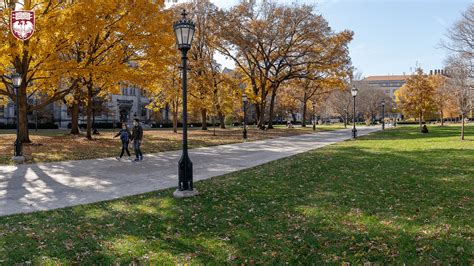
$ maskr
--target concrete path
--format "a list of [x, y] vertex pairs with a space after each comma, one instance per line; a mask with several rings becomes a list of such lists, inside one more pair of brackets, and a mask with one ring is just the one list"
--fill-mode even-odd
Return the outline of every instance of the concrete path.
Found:
[[[113, 158], [22, 165], [16, 166], [0, 166], [0, 216], [60, 208], [65, 207], [113, 199], [177, 186], [177, 163], [182, 151], [171, 151], [154, 154], [147, 154], [142, 163], [120, 162]], [[345, 140], [351, 138], [351, 129], [340, 130], [251, 142], [194, 149], [190, 151], [190, 156], [194, 166], [194, 180], [197, 181], [252, 167]], [[360, 136], [379, 130], [379, 127], [361, 127], [357, 129]]]

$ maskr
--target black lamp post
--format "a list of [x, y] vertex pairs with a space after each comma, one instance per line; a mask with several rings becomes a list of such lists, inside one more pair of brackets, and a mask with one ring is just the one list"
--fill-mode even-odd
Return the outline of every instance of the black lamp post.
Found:
[[193, 166], [188, 154], [187, 131], [187, 57], [187, 53], [190, 49], [195, 31], [195, 25], [191, 20], [186, 18], [187, 14], [185, 10], [182, 11], [182, 19], [174, 23], [173, 27], [176, 36], [177, 46], [182, 53], [181, 60], [182, 58], [182, 87], [183, 109], [183, 132], [182, 155], [178, 164], [178, 177], [179, 179], [178, 188], [172, 195], [177, 198], [190, 197], [197, 195], [197, 191], [193, 189]]
[[14, 73], [11, 78], [14, 89], [16, 96], [16, 105], [15, 105], [17, 130], [16, 131], [16, 135], [15, 148], [13, 160], [18, 163], [23, 163], [25, 159], [23, 156], [22, 149], [22, 145], [19, 132], [19, 125], [20, 121], [19, 116], [19, 97], [20, 87], [22, 82], [22, 78], [21, 74], [17, 73]]
[[358, 91], [358, 90], [354, 85], [351, 91], [351, 92], [353, 99], [353, 126], [352, 133], [353, 139], [356, 139], [357, 135], [357, 131], [355, 123], [356, 116], [355, 101]]
[[246, 113], [248, 98], [246, 94], [245, 93], [242, 95], [243, 109], [244, 114], [243, 121], [243, 139], [247, 139], [247, 117]]
[[386, 129], [385, 128], [385, 100], [382, 100], [381, 105], [382, 103], [382, 130]]
[[315, 112], [316, 106], [316, 102], [314, 102], [313, 105], [313, 131], [317, 130], [316, 129], [316, 119]]

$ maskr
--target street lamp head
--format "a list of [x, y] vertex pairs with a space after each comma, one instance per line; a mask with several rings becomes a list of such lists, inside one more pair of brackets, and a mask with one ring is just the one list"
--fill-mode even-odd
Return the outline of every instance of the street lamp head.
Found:
[[385, 100], [382, 100], [381, 104], [383, 105], [381, 106], [385, 106]]
[[182, 19], [175, 22], [173, 26], [176, 37], [176, 39], [177, 45], [179, 50], [189, 50], [191, 47], [192, 42], [195, 31], [195, 25], [193, 21], [185, 17], [188, 15], [185, 10], [183, 9], [182, 15]]
[[317, 105], [317, 103], [315, 102], [313, 102], [313, 108], [316, 109]]
[[12, 80], [13, 86], [17, 88], [20, 87], [20, 86], [22, 82], [22, 78], [20, 74], [18, 73], [14, 73], [11, 78]]
[[242, 99], [243, 103], [247, 103], [248, 102], [248, 98], [246, 94], [244, 94], [246, 93], [242, 94]]
[[358, 90], [354, 85], [351, 91], [352, 96], [355, 97], [357, 96]]

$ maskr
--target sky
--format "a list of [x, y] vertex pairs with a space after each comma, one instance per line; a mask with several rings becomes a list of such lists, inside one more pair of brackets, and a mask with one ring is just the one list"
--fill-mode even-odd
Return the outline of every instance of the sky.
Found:
[[[352, 63], [363, 76], [382, 75], [400, 75], [404, 73], [411, 73], [418, 65], [428, 72], [432, 69], [441, 69], [447, 52], [439, 47], [440, 40], [444, 38], [447, 29], [461, 18], [461, 14], [474, 1], [464, 0], [277, 0], [281, 3], [287, 3], [312, 4], [316, 5], [316, 12], [321, 13], [335, 31], [347, 29], [354, 31], [354, 38], [349, 47]], [[228, 8], [238, 3], [238, 0], [210, 0], [221, 8]], [[235, 64], [218, 55], [217, 60], [226, 67], [233, 68]]]

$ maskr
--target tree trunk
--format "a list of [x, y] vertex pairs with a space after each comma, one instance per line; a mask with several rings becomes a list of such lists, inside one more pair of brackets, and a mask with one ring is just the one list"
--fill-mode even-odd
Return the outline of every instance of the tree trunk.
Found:
[[177, 104], [174, 104], [172, 108], [173, 108], [172, 113], [173, 117], [172, 121], [173, 125], [173, 132], [175, 133], [179, 132], [177, 131], [178, 125], [178, 102], [175, 103]]
[[177, 112], [174, 112], [173, 115], [173, 132], [175, 133], [179, 132], [177, 131], [178, 123]]
[[305, 100], [303, 103], [303, 107], [302, 122], [302, 127], [306, 127], [306, 121], [307, 103]]
[[464, 134], [465, 136], [465, 124], [464, 113], [462, 113], [461, 116], [462, 121], [461, 136], [461, 140], [464, 140], [465, 139]]
[[19, 89], [19, 99], [17, 115], [19, 119], [19, 136], [22, 143], [31, 143], [31, 141], [29, 137], [28, 120], [27, 116], [28, 110], [27, 95], [26, 88], [27, 86], [22, 84], [20, 88]]
[[87, 133], [86, 138], [90, 140], [92, 139], [92, 92], [92, 84], [88, 85], [87, 104]]
[[201, 111], [201, 116], [202, 126], [202, 130], [207, 130], [207, 110], [206, 108], [202, 108]]
[[71, 114], [71, 129], [70, 134], [77, 135], [79, 134], [79, 126], [78, 128], [79, 120], [79, 103], [74, 102], [72, 107]]
[[444, 114], [442, 110], [441, 113], [441, 126], [444, 126]]
[[226, 127], [225, 122], [225, 118], [224, 114], [220, 111], [218, 113], [218, 117], [220, 125], [220, 127], [221, 129], [225, 129]]
[[273, 125], [274, 109], [275, 102], [276, 96], [276, 91], [274, 88], [272, 91], [271, 101], [270, 103], [269, 118], [268, 129], [273, 129]]
[[422, 120], [423, 114], [420, 110], [419, 117], [419, 126], [421, 132], [422, 129]]
[[260, 129], [264, 129], [265, 123], [265, 102], [263, 102], [256, 106], [258, 107], [257, 110], [259, 110], [259, 114], [257, 111], [258, 119], [257, 119], [258, 124], [258, 128]]
[[347, 128], [348, 122], [349, 124], [349, 118], [348, 111], [347, 109], [345, 113], [344, 128]]

